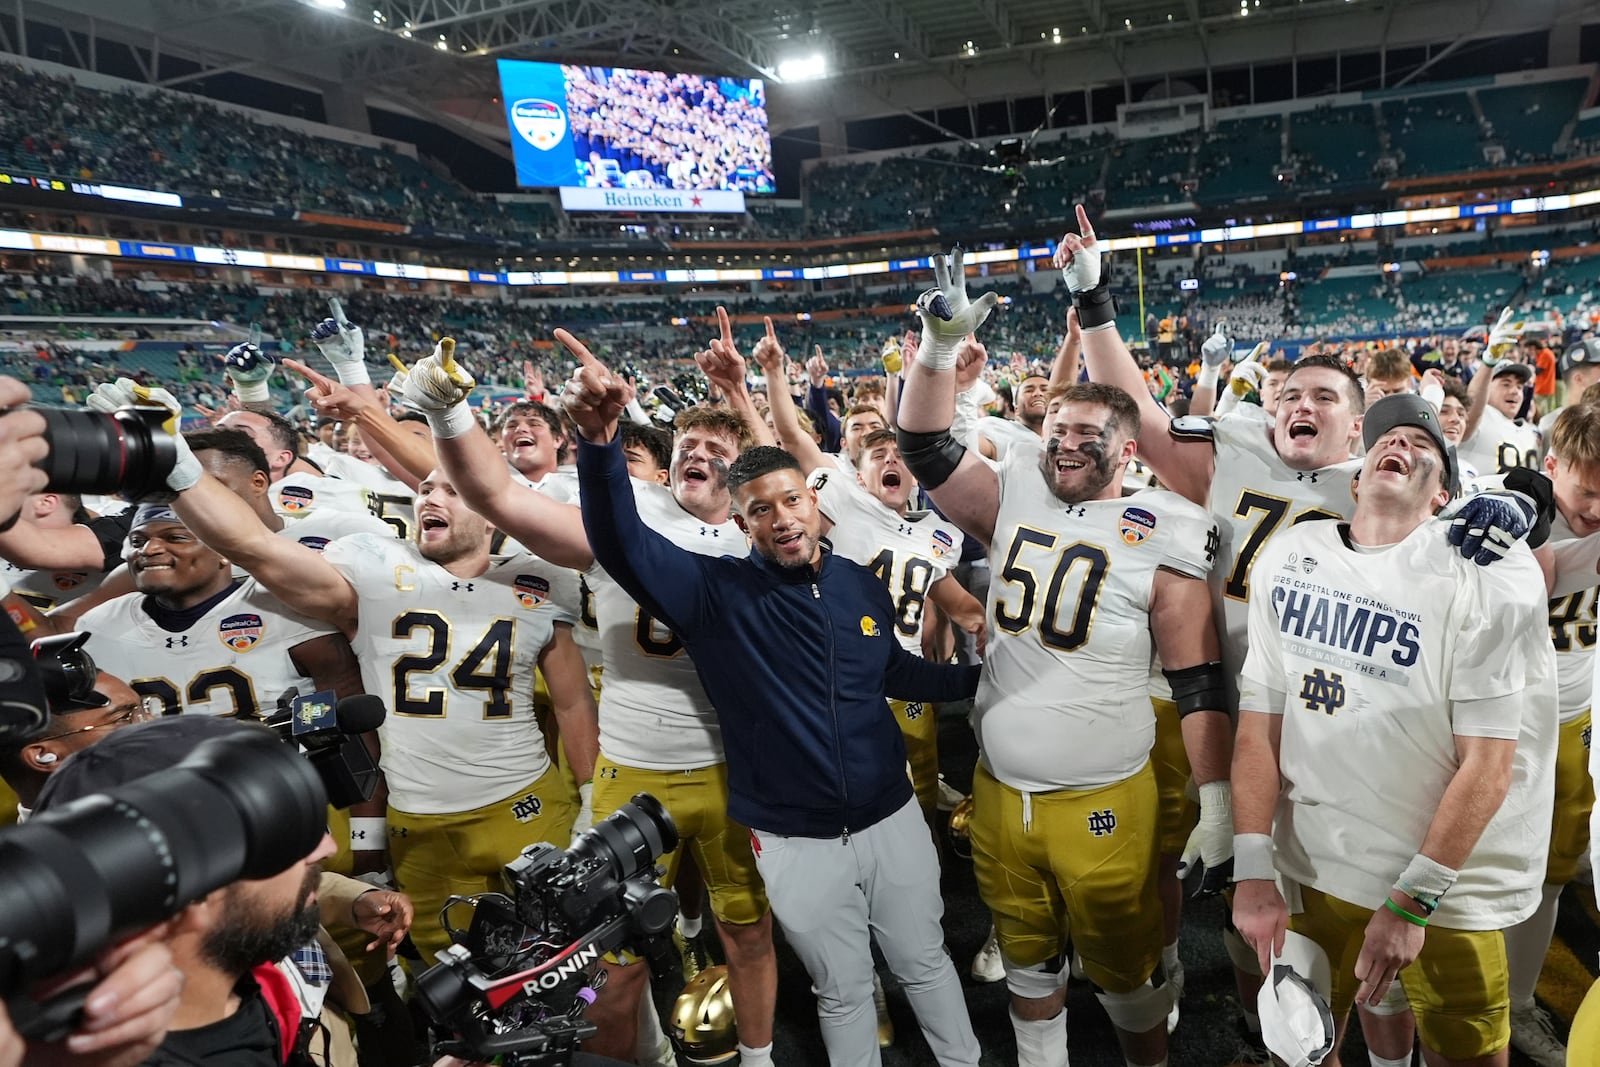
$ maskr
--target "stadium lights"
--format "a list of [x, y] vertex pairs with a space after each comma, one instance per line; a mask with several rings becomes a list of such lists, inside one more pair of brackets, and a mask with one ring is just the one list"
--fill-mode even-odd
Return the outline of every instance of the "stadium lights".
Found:
[[329, 10], [344, 10], [346, 7], [346, 0], [311, 0], [313, 6]]
[[784, 82], [794, 82], [819, 79], [827, 75], [827, 60], [821, 53], [815, 53], [807, 57], [798, 57], [781, 62], [778, 67], [779, 78]]

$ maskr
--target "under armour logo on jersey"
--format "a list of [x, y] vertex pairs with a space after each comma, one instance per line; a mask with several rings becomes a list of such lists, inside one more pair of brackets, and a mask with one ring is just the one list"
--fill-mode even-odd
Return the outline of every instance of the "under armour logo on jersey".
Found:
[[531, 794], [513, 802], [510, 808], [512, 814], [520, 823], [527, 823], [540, 814], [542, 810], [542, 801], [536, 796]]
[[1069, 505], [1064, 510], [1067, 515], [1071, 517], [1076, 517], [1083, 518], [1086, 514], [1086, 507]]
[[1109, 809], [1091, 811], [1087, 817], [1088, 828], [1091, 834], [1096, 837], [1107, 836], [1113, 834], [1117, 825], [1117, 820], [1113, 809]]
[[474, 591], [474, 583], [468, 582], [452, 581], [451, 586], [451, 591]]
[[597, 769], [594, 776], [599, 779], [614, 780], [618, 778], [618, 768], [613, 767], [602, 767]]
[[1214, 524], [1208, 532], [1205, 544], [1206, 561], [1213, 564], [1220, 546], [1220, 536], [1218, 527]]
[[188, 634], [169, 636], [165, 639], [165, 647], [168, 649], [188, 647]]
[[715, 538], [720, 537], [720, 528], [710, 527], [702, 525], [700, 528], [700, 536], [705, 537], [711, 537]]
[[389, 836], [392, 838], [408, 838], [409, 827], [389, 827]]
[[1314, 712], [1320, 710], [1331, 716], [1346, 703], [1347, 693], [1340, 674], [1335, 672], [1330, 675], [1324, 673], [1320, 667], [1311, 673], [1304, 676], [1300, 697], [1305, 703], [1307, 709]]
[[1302, 482], [1309, 482], [1313, 484], [1317, 483], [1320, 471], [1313, 471], [1309, 472], [1297, 472], [1297, 481]]

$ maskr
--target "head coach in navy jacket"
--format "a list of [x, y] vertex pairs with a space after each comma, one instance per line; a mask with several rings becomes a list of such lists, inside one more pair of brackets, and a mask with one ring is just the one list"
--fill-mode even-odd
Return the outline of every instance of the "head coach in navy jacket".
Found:
[[720, 720], [727, 759], [731, 818], [749, 827], [774, 914], [814, 980], [824, 1041], [833, 1067], [878, 1065], [869, 925], [912, 1004], [939, 1063], [977, 1067], [979, 1051], [955, 971], [943, 947], [937, 857], [907, 776], [904, 742], [885, 700], [950, 701], [975, 693], [980, 668], [931, 664], [899, 648], [889, 592], [867, 569], [823, 550], [816, 499], [794, 457], [770, 445], [748, 450], [726, 472], [736, 520], [755, 545], [749, 556], [715, 558], [687, 552], [645, 526], [638, 515], [615, 425], [634, 391], [563, 331], [557, 335], [580, 361], [563, 399], [580, 433], [578, 468], [584, 525], [596, 560], [642, 606], [669, 626], [688, 650]]

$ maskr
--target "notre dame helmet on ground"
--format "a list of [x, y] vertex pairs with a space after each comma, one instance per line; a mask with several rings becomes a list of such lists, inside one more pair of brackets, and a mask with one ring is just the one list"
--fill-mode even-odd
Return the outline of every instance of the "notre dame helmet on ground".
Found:
[[718, 965], [703, 970], [690, 981], [676, 1001], [670, 1018], [670, 1035], [676, 1051], [689, 1063], [710, 1065], [729, 1062], [738, 1056], [738, 1038], [726, 966]]

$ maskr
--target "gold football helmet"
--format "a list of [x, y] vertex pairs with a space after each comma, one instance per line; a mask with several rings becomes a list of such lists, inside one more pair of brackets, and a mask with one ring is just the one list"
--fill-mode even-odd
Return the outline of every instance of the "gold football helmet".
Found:
[[675, 1049], [688, 1063], [709, 1065], [729, 1062], [738, 1057], [738, 1036], [726, 965], [707, 967], [689, 981], [675, 1003], [670, 1020], [669, 1032]]

